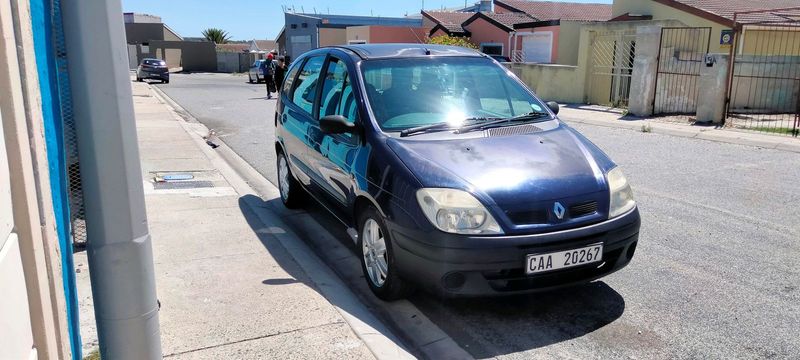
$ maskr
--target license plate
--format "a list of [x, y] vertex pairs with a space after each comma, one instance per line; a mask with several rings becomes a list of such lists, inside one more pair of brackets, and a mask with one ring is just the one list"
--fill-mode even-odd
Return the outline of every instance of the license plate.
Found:
[[540, 254], [531, 254], [527, 255], [526, 265], [526, 274], [534, 274], [546, 272], [573, 267], [596, 262], [602, 261], [603, 248], [603, 244], [599, 243], [585, 247], [571, 250]]

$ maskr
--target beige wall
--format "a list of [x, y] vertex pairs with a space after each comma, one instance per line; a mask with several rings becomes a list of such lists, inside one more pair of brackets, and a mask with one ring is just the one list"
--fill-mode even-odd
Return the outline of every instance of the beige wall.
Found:
[[571, 66], [548, 64], [536, 64], [512, 63], [507, 66], [530, 88], [541, 98], [546, 101], [556, 101], [562, 103], [579, 103], [583, 102], [583, 83], [577, 79], [581, 75], [576, 66]]
[[424, 43], [426, 39], [427, 33], [424, 28], [410, 27], [387, 26], [373, 25], [368, 27], [369, 29], [369, 39], [371, 43]]
[[327, 46], [338, 45], [343, 45], [347, 44], [347, 29], [319, 28], [319, 47]]
[[[186, 71], [200, 71], [213, 72], [217, 70], [217, 61], [216, 48], [214, 44], [210, 42], [172, 41], [151, 41], [149, 47], [151, 56], [157, 56], [160, 51], [162, 55], [166, 52], [167, 59], [170, 67], [176, 67], [172, 57], [176, 56], [178, 51], [180, 51], [180, 66]], [[140, 60], [148, 54], [139, 54], [139, 62]]]
[[125, 27], [127, 43], [132, 44], [148, 43], [152, 40], [165, 40], [165, 32], [163, 24], [159, 23], [125, 23]]
[[582, 26], [587, 23], [574, 21], [565, 21], [561, 20], [559, 28], [559, 40], [557, 44], [558, 49], [557, 56], [555, 63], [563, 65], [571, 65], [576, 66], [578, 63], [578, 56], [580, 44], [580, 35]]
[[800, 56], [800, 28], [766, 29], [757, 29], [745, 28], [743, 34], [740, 38], [741, 46], [737, 49], [738, 54], [749, 55], [780, 56]]
[[651, 0], [614, 0], [612, 11], [614, 17], [627, 13], [646, 15], [651, 15], [654, 20], [677, 20], [689, 27], [712, 27], [711, 34], [710, 53], [729, 53], [729, 48], [720, 46], [719, 42], [722, 30], [730, 29], [730, 26], [717, 23], [706, 19]]
[[346, 29], [346, 42], [350, 40], [363, 40], [370, 44], [370, 26], [351, 26]]

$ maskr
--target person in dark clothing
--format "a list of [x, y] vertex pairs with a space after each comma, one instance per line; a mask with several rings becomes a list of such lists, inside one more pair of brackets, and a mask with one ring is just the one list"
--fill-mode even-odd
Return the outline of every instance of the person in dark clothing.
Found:
[[286, 69], [285, 59], [281, 56], [282, 57], [278, 57], [276, 66], [275, 67], [275, 84], [277, 88], [277, 92], [280, 93], [282, 89], [282, 85], [285, 77]]
[[262, 66], [264, 67], [263, 72], [265, 80], [267, 91], [267, 98], [270, 99], [272, 98], [272, 93], [277, 92], [275, 80], [275, 68], [274, 57], [272, 53], [269, 53], [266, 60], [263, 62]]

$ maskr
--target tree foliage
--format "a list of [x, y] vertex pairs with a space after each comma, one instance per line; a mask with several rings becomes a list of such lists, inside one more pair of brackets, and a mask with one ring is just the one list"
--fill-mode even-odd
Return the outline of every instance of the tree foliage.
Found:
[[229, 42], [230, 38], [229, 34], [225, 31], [221, 29], [217, 28], [208, 28], [202, 32], [202, 35], [209, 41], [213, 42], [217, 44], [224, 44]]
[[442, 35], [427, 39], [427, 43], [432, 44], [443, 45], [458, 46], [473, 49], [477, 49], [477, 46], [470, 42], [470, 39], [465, 37], [458, 37], [446, 35]]

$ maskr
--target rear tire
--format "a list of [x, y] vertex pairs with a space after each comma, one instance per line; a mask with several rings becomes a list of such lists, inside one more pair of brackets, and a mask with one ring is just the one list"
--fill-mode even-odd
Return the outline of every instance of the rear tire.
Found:
[[358, 214], [358, 221], [359, 231], [357, 251], [361, 253], [360, 259], [365, 279], [372, 292], [379, 298], [385, 301], [392, 301], [404, 298], [414, 292], [413, 286], [400, 277], [394, 256], [392, 240], [382, 216], [374, 207], [369, 206]]
[[305, 195], [304, 190], [300, 187], [301, 185], [294, 179], [286, 157], [283, 152], [279, 152], [277, 156], [277, 166], [278, 186], [282, 202], [288, 209], [296, 209], [302, 207]]

